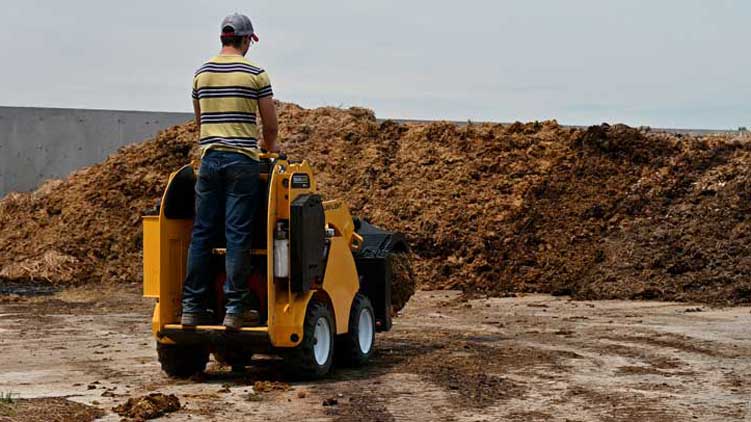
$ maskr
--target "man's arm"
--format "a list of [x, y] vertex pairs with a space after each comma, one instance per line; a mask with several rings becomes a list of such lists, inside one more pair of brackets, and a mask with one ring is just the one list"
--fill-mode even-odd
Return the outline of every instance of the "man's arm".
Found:
[[193, 99], [193, 106], [195, 118], [195, 122], [198, 130], [200, 131], [201, 122], [200, 119], [200, 115], [201, 113], [199, 100], [195, 99]]
[[267, 96], [262, 98], [258, 99], [259, 112], [262, 120], [263, 136], [263, 142], [262, 147], [268, 151], [273, 152], [280, 152], [280, 147], [277, 142], [278, 130], [278, 123], [276, 111], [272, 96]]

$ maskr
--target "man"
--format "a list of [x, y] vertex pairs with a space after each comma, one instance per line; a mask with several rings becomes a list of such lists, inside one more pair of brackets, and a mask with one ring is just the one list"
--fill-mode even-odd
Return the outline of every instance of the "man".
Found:
[[[247, 283], [251, 270], [250, 262], [253, 219], [259, 198], [258, 181], [260, 147], [273, 152], [279, 152], [277, 141], [278, 126], [271, 85], [267, 72], [244, 58], [253, 43], [259, 41], [248, 16], [235, 13], [226, 17], [221, 24], [221, 52], [198, 69], [194, 76], [192, 94], [196, 123], [200, 129], [200, 143], [202, 150], [202, 160], [195, 188], [196, 196], [196, 212], [188, 258], [187, 273], [183, 291], [181, 324], [190, 326], [214, 323], [208, 298], [214, 275], [210, 272], [211, 249], [221, 242], [222, 234], [226, 236], [226, 251], [225, 262], [227, 279], [223, 288], [227, 304], [223, 325], [230, 329], [257, 324], [259, 318], [255, 296], [251, 295]], [[259, 113], [263, 124], [263, 142], [259, 145], [256, 120]]]

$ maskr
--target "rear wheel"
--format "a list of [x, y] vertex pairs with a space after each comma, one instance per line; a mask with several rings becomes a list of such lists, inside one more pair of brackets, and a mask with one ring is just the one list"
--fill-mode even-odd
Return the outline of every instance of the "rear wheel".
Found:
[[308, 307], [304, 324], [303, 341], [287, 355], [293, 376], [304, 378], [317, 378], [326, 375], [332, 366], [334, 350], [334, 327], [332, 313], [326, 304], [313, 300]]
[[186, 378], [204, 371], [209, 357], [209, 351], [207, 347], [202, 345], [187, 345], [167, 344], [157, 343], [157, 347], [158, 357], [162, 368], [167, 375], [178, 378]]
[[355, 297], [351, 306], [348, 333], [337, 337], [337, 351], [336, 358], [338, 362], [352, 366], [360, 366], [366, 363], [370, 358], [373, 352], [375, 339], [375, 317], [373, 307], [369, 299], [359, 292]]

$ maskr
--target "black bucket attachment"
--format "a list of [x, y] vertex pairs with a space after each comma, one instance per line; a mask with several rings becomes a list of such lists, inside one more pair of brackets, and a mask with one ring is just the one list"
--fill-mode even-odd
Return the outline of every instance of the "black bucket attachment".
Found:
[[407, 253], [409, 249], [405, 239], [401, 233], [389, 232], [381, 229], [364, 221], [354, 218], [356, 232], [363, 237], [363, 244], [360, 250], [354, 254], [357, 270], [360, 277], [360, 288], [362, 293], [369, 298], [374, 308], [377, 331], [389, 331], [392, 325], [391, 315], [392, 305], [391, 295], [392, 291], [392, 260], [395, 254]]

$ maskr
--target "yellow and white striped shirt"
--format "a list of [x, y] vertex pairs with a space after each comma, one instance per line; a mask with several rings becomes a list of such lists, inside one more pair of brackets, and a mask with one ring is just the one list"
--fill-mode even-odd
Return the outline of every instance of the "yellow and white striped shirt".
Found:
[[258, 159], [258, 130], [256, 122], [258, 110], [258, 99], [273, 95], [269, 77], [266, 71], [239, 55], [220, 55], [211, 59], [196, 71], [193, 81], [192, 97], [199, 100], [201, 129], [199, 141], [204, 153], [211, 148], [242, 153], [254, 159]]

